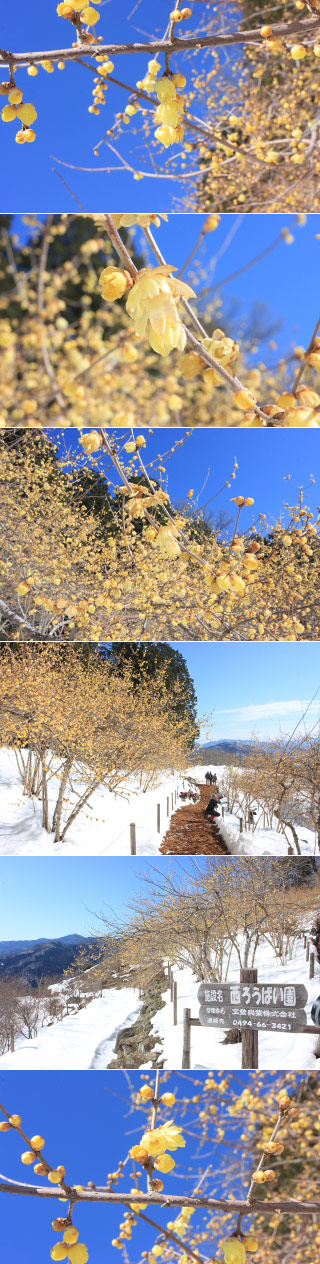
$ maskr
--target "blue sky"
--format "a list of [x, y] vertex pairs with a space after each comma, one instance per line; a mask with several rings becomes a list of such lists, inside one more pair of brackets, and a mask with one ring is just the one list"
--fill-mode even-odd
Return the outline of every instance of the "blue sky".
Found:
[[253, 732], [262, 739], [277, 736], [281, 731], [289, 734], [298, 722], [304, 709], [318, 689], [318, 694], [309, 709], [305, 721], [307, 729], [316, 723], [320, 713], [320, 648], [318, 643], [200, 643], [171, 643], [183, 656], [193, 679], [198, 700], [198, 716], [204, 716], [214, 711], [213, 723], [205, 724], [201, 736], [206, 742], [211, 736], [214, 741], [235, 738], [249, 738]]
[[[119, 916], [123, 914], [130, 900], [141, 888], [143, 876], [150, 867], [144, 858], [117, 858], [77, 857], [76, 861], [68, 856], [64, 858], [17, 858], [1, 857], [0, 870], [1, 940], [20, 939], [57, 938], [63, 935], [76, 933], [88, 936], [100, 929], [99, 914], [103, 908], [107, 913], [114, 909]], [[152, 870], [158, 870], [162, 874], [172, 872], [171, 865], [177, 866], [177, 873], [189, 873], [192, 861], [174, 862], [162, 857], [152, 861]], [[206, 859], [199, 858], [202, 865], [206, 866]]]
[[[293, 244], [287, 245], [284, 241], [269, 255], [242, 276], [222, 287], [223, 308], [234, 335], [242, 338], [242, 329], [254, 308], [260, 313], [268, 336], [258, 348], [257, 360], [261, 359], [261, 352], [267, 365], [276, 365], [280, 354], [288, 353], [292, 344], [308, 344], [318, 317], [318, 296], [319, 286], [315, 281], [320, 260], [320, 241], [316, 241], [316, 234], [320, 232], [320, 215], [309, 215], [305, 227], [294, 226], [294, 215], [223, 215], [218, 229], [204, 237], [199, 257], [201, 268], [195, 286], [197, 293], [207, 283], [209, 275], [211, 285], [218, 287], [226, 278], [270, 246], [277, 238], [284, 227], [289, 227], [294, 237]], [[180, 269], [184, 264], [195, 244], [206, 217], [202, 215], [170, 215], [168, 222], [162, 222], [155, 235], [164, 255], [168, 262]], [[21, 217], [16, 214], [13, 227], [23, 241], [29, 236], [30, 230]], [[63, 200], [57, 203], [53, 200], [47, 209], [75, 210], [75, 203], [71, 207]], [[275, 339], [278, 350], [270, 349], [268, 331], [270, 327], [276, 326]], [[28, 209], [35, 211], [41, 207], [41, 189]], [[101, 200], [90, 209], [100, 211], [107, 205]], [[129, 203], [123, 200], [112, 209], [128, 209]], [[144, 235], [137, 233], [139, 249], [145, 242]], [[12, 157], [8, 156], [9, 171], [12, 169]], [[142, 209], [135, 202], [133, 210]], [[157, 199], [151, 204], [158, 207]]]
[[[266, 514], [269, 522], [274, 523], [281, 512], [286, 516], [285, 503], [295, 504], [300, 483], [307, 489], [306, 500], [315, 514], [319, 501], [319, 438], [316, 430], [299, 431], [253, 430], [194, 429], [184, 445], [168, 458], [168, 488], [173, 502], [183, 501], [192, 487], [199, 498], [199, 507], [204, 506], [231, 477], [235, 457], [240, 462], [236, 479], [210, 506], [215, 514], [223, 507], [229, 515], [235, 513], [231, 498], [240, 494], [254, 498], [255, 506], [243, 512], [242, 526], [249, 530], [260, 512]], [[157, 476], [158, 456], [167, 451], [186, 434], [185, 429], [166, 429], [146, 433], [147, 442], [144, 457], [145, 463], [154, 462], [153, 475]], [[61, 452], [79, 455], [79, 431], [70, 428], [60, 432], [51, 429], [47, 433], [54, 439], [61, 436]], [[98, 466], [104, 469], [108, 464], [108, 458], [101, 457]], [[317, 478], [316, 484], [310, 484], [310, 476]]]
[[[76, 208], [73, 199], [53, 172], [56, 157], [65, 162], [93, 168], [93, 174], [72, 171], [62, 166], [58, 168], [88, 211], [100, 210], [108, 204], [108, 209], [147, 210], [157, 202], [163, 211], [169, 208], [179, 192], [179, 186], [173, 181], [152, 178], [136, 181], [125, 171], [99, 174], [94, 168], [119, 165], [117, 158], [102, 145], [98, 159], [94, 157], [93, 149], [114, 121], [114, 115], [125, 108], [129, 93], [111, 84], [107, 93], [107, 102], [99, 116], [90, 115], [87, 110], [92, 101], [93, 73], [88, 69], [67, 62], [65, 70], [49, 74], [40, 67], [37, 78], [29, 78], [26, 67], [19, 70], [16, 79], [25, 92], [25, 100], [34, 102], [39, 113], [36, 123], [37, 141], [31, 145], [18, 146], [15, 142], [16, 123], [1, 125], [1, 142], [2, 164], [6, 171], [5, 186], [2, 191], [2, 211], [68, 210]], [[55, 0], [39, 6], [39, 0], [31, 0], [27, 7], [24, 0], [15, 0], [15, 4], [2, 6], [0, 25], [0, 43], [2, 48], [18, 52], [71, 48], [74, 38], [72, 23], [57, 17]], [[130, 20], [128, 15], [135, 7], [137, 0], [104, 0], [100, 7], [101, 16], [96, 35], [103, 35], [105, 42], [146, 42], [156, 34], [163, 38], [171, 7], [170, 0], [160, 0], [150, 5], [144, 0]], [[131, 87], [146, 74], [148, 55], [122, 55], [115, 58], [114, 76]], [[121, 152], [130, 162], [137, 149], [133, 165], [142, 167], [141, 136], [135, 137], [131, 126], [125, 129], [120, 141]], [[189, 31], [194, 24], [192, 18], [187, 24]], [[185, 69], [179, 57], [179, 70]]]
[[[139, 1110], [129, 1116], [129, 1093], [125, 1074], [119, 1070], [92, 1074], [85, 1072], [7, 1072], [0, 1074], [0, 1099], [10, 1113], [20, 1113], [27, 1136], [40, 1131], [46, 1141], [45, 1153], [51, 1163], [64, 1163], [71, 1183], [85, 1184], [90, 1180], [105, 1186], [109, 1171], [114, 1171], [118, 1161], [126, 1157], [129, 1148], [138, 1142], [147, 1116]], [[21, 1257], [26, 1263], [50, 1260], [50, 1248], [61, 1237], [51, 1229], [51, 1219], [64, 1214], [64, 1205], [57, 1200], [45, 1200], [1, 1194], [1, 1235], [3, 1254], [6, 1264], [16, 1264]], [[74, 1220], [80, 1231], [80, 1239], [87, 1244], [91, 1262], [119, 1260], [119, 1253], [109, 1246], [111, 1238], [118, 1236], [119, 1223], [122, 1217], [120, 1208], [84, 1204], [76, 1208]], [[13, 1130], [6, 1134], [0, 1134], [0, 1166], [3, 1173], [13, 1179], [36, 1183], [32, 1167], [22, 1167], [20, 1157], [25, 1145]], [[185, 1129], [186, 1149], [177, 1151], [178, 1167], [185, 1180], [170, 1174], [164, 1177], [166, 1191], [176, 1193], [190, 1189], [190, 1172], [198, 1170], [199, 1157], [195, 1157], [196, 1141]], [[172, 1072], [163, 1087], [176, 1093], [178, 1099], [192, 1095], [195, 1076], [191, 1073]], [[218, 1195], [222, 1188], [219, 1173], [220, 1154], [225, 1158], [225, 1146], [211, 1143], [203, 1152], [203, 1163], [214, 1162], [214, 1176], [208, 1190]], [[136, 1227], [130, 1253], [133, 1259], [139, 1259], [142, 1249], [151, 1249], [157, 1232], [145, 1225]], [[255, 1072], [239, 1072], [237, 1077], [229, 1076], [233, 1092], [239, 1094], [254, 1078]], [[242, 1124], [228, 1119], [227, 1135], [237, 1138]], [[169, 1218], [168, 1213], [154, 1208], [149, 1214], [165, 1226]], [[139, 1071], [130, 1071], [130, 1082], [136, 1092], [143, 1082]], [[208, 1075], [200, 1071], [196, 1075], [197, 1092]], [[131, 1189], [127, 1174], [118, 1188]], [[273, 1072], [264, 1077], [266, 1085], [272, 1084]], [[189, 1127], [195, 1117], [192, 1110]], [[46, 1185], [45, 1178], [37, 1178]]]

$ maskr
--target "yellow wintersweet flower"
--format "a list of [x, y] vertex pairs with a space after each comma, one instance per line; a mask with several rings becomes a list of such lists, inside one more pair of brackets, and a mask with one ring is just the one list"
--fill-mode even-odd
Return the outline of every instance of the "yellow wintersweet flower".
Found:
[[184, 1148], [187, 1143], [181, 1134], [181, 1128], [170, 1121], [161, 1126], [161, 1132], [165, 1137], [167, 1149], [174, 1150], [181, 1147]]
[[166, 1139], [162, 1132], [158, 1129], [149, 1130], [144, 1133], [141, 1139], [141, 1147], [146, 1150], [149, 1155], [156, 1156], [164, 1153], [167, 1147]]
[[147, 334], [151, 347], [160, 355], [167, 356], [174, 347], [183, 351], [186, 343], [186, 333], [180, 319], [177, 304], [180, 298], [193, 296], [194, 292], [189, 285], [176, 279], [171, 275], [174, 270], [170, 265], [161, 265], [153, 269], [148, 267], [141, 271], [129, 294], [126, 305], [128, 311], [134, 322], [136, 334], [140, 336]]

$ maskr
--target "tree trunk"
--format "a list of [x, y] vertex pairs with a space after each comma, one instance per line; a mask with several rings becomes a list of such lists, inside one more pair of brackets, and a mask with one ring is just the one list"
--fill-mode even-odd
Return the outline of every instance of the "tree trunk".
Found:
[[42, 788], [42, 822], [43, 826], [47, 831], [49, 830], [48, 809], [48, 795], [47, 778], [45, 762], [45, 756], [41, 755], [41, 766]]
[[73, 757], [69, 757], [66, 761], [61, 777], [58, 798], [55, 806], [52, 823], [52, 829], [55, 835], [54, 840], [55, 843], [61, 841], [61, 819], [64, 793], [73, 762]]

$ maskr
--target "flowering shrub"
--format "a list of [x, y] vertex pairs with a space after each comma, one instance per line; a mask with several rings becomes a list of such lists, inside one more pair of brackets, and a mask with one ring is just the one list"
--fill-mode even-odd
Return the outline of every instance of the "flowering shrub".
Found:
[[[242, 518], [252, 507], [252, 496], [236, 496], [237, 518], [232, 539], [218, 541], [214, 533], [208, 539], [206, 534], [193, 535], [192, 488], [181, 512], [172, 511], [162, 478], [163, 462], [160, 456], [160, 480], [154, 479], [154, 468], [149, 471], [133, 436], [128, 457], [124, 458], [127, 437], [102, 430], [79, 435], [79, 454], [58, 458], [45, 433], [30, 433], [22, 447], [0, 443], [2, 559], [0, 565], [0, 606], [4, 635], [30, 639], [52, 638], [97, 640], [228, 639], [319, 639], [319, 519], [302, 500], [288, 508], [286, 524], [281, 516], [270, 532], [263, 513], [253, 527]], [[101, 494], [110, 505], [109, 527], [101, 531], [101, 521], [80, 502], [83, 450], [89, 452], [89, 463], [107, 455], [117, 483], [102, 481]], [[236, 477], [236, 466], [230, 480]]]

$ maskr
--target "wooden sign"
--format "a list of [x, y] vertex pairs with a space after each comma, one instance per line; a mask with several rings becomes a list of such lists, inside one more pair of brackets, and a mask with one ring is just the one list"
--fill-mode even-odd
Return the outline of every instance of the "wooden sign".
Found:
[[308, 993], [305, 985], [285, 983], [264, 982], [244, 982], [224, 984], [220, 985], [215, 983], [201, 983], [198, 992], [198, 998], [201, 1006], [213, 1006], [218, 1007], [218, 1012], [222, 1007], [236, 1007], [238, 1012], [240, 1006], [242, 1011], [249, 1009], [255, 1011], [263, 1009], [270, 1011], [286, 1010], [291, 1011], [303, 1008], [308, 999]]
[[270, 1030], [288, 1032], [303, 1032], [307, 1023], [306, 1011], [302, 1009], [285, 1009], [280, 1007], [272, 1010], [264, 1007], [220, 1006], [208, 1006], [200, 1006], [199, 1021], [201, 1025], [224, 1028], [224, 1030], [241, 1029]]

